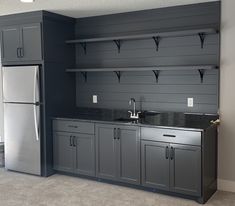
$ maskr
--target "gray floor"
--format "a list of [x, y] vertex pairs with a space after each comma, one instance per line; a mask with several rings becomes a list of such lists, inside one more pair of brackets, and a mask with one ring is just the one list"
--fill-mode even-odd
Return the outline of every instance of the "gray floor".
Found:
[[[182, 199], [134, 189], [102, 183], [94, 181], [78, 178], [60, 175], [55, 175], [48, 178], [43, 178], [11, 172], [0, 169], [0, 206], [76, 206], [128, 206], [191, 206], [200, 205], [193, 201]], [[208, 202], [206, 205], [211, 206], [235, 206], [235, 193], [217, 192]]]

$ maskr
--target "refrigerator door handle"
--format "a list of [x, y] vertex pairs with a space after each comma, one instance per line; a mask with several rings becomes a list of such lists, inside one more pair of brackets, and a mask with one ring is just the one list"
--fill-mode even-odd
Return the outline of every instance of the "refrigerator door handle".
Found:
[[39, 95], [38, 90], [39, 92], [39, 81], [38, 83], [39, 75], [39, 71], [38, 66], [35, 71], [34, 78], [34, 90], [33, 99], [35, 104], [36, 102], [36, 104], [40, 101], [37, 99], [37, 95]]
[[39, 141], [39, 116], [37, 114], [37, 106], [38, 108], [40, 104], [39, 103], [38, 98], [37, 100], [37, 95], [39, 95], [39, 83], [38, 85], [39, 71], [37, 66], [35, 73], [34, 80], [34, 95], [33, 93], [34, 97], [33, 95], [35, 105], [34, 106], [34, 118], [35, 128], [36, 140]]
[[38, 118], [39, 120], [37, 113], [37, 107], [40, 107], [36, 105], [34, 105], [34, 121], [35, 127], [36, 141], [39, 141], [39, 121]]

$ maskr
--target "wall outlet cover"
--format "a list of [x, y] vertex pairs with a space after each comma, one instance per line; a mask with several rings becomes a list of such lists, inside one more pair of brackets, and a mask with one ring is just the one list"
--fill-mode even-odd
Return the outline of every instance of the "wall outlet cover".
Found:
[[194, 103], [194, 102], [193, 98], [187, 98], [187, 106], [189, 107], [193, 107]]
[[98, 103], [98, 100], [97, 95], [93, 95], [93, 102], [94, 104]]

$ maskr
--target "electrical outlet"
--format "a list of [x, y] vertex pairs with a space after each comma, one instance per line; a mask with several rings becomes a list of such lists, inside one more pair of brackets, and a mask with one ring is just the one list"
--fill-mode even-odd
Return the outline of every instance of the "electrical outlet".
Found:
[[187, 98], [187, 106], [189, 107], [193, 107], [194, 104], [193, 99], [194, 98]]
[[98, 100], [97, 95], [93, 95], [93, 102], [94, 104], [98, 103]]

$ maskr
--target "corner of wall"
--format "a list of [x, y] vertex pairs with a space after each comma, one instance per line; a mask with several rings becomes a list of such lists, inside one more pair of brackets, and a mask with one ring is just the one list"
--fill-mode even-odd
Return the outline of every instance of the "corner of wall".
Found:
[[0, 142], [3, 142], [4, 140], [4, 138], [3, 127], [4, 129], [3, 124], [3, 103], [2, 88], [2, 69], [1, 56], [1, 52], [0, 55]]
[[218, 147], [218, 186], [219, 190], [235, 192], [235, 166], [234, 162], [235, 150], [234, 151], [235, 143], [235, 132], [234, 123], [235, 109], [234, 111], [235, 94], [233, 90], [235, 85], [234, 81], [235, 79], [235, 73], [234, 66], [235, 68], [234, 57], [235, 49], [234, 47], [235, 23], [234, 19], [235, 15], [234, 13], [235, 1], [221, 1], [222, 5], [221, 32], [221, 58], [220, 81], [220, 114], [221, 122], [219, 130]]

